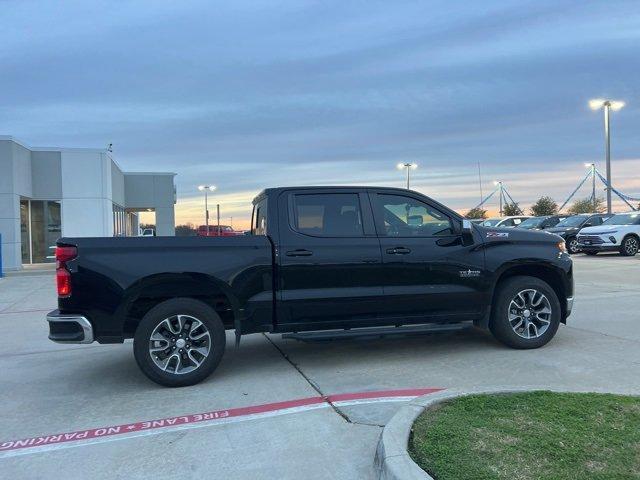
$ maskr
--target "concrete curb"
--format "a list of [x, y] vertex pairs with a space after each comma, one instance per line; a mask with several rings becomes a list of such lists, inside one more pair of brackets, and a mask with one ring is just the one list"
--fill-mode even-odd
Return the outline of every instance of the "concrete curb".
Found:
[[499, 389], [475, 389], [463, 391], [452, 389], [417, 397], [399, 410], [384, 427], [380, 436], [374, 460], [379, 480], [435, 480], [431, 476], [419, 467], [411, 458], [408, 452], [408, 444], [414, 421], [425, 411], [441, 403], [458, 397], [479, 394], [495, 394], [518, 393], [541, 390], [565, 392], [542, 387], [512, 388]]

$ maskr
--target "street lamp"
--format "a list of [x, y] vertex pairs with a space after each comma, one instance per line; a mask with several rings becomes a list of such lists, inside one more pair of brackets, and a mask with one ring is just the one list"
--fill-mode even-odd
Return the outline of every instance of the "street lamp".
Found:
[[598, 110], [603, 107], [604, 113], [605, 141], [606, 173], [606, 178], [607, 184], [606, 188], [607, 196], [607, 213], [612, 214], [611, 195], [611, 176], [610, 153], [610, 110], [617, 111], [621, 109], [625, 106], [625, 102], [605, 99], [593, 99], [589, 101], [589, 105], [592, 110]]
[[406, 173], [407, 189], [410, 189], [410, 170], [414, 170], [417, 168], [417, 164], [411, 163], [399, 163], [398, 162], [397, 167], [399, 170], [406, 169]]
[[212, 185], [199, 185], [197, 190], [204, 191], [205, 197], [205, 211], [206, 231], [206, 235], [209, 236], [209, 223], [208, 200], [208, 192], [210, 191], [212, 192], [216, 190], [216, 187]]

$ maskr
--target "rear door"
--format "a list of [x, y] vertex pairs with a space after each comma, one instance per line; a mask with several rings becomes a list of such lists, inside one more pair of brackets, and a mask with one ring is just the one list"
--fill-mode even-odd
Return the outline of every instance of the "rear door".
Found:
[[282, 330], [319, 329], [359, 324], [366, 325], [374, 321], [383, 298], [382, 283], [382, 264], [379, 240], [376, 235], [369, 200], [365, 190], [361, 189], [307, 189], [284, 191], [279, 198], [279, 242], [277, 253], [279, 288], [279, 323]]
[[483, 250], [477, 247], [482, 241], [476, 236], [474, 245], [464, 245], [459, 230], [459, 220], [449, 215], [425, 198], [409, 192], [402, 194], [371, 191], [371, 198], [383, 256], [385, 301], [380, 313], [388, 318], [401, 318], [403, 323], [426, 321], [445, 321], [451, 318], [462, 319], [477, 319], [483, 314], [483, 306], [490, 302], [485, 297], [486, 288]]

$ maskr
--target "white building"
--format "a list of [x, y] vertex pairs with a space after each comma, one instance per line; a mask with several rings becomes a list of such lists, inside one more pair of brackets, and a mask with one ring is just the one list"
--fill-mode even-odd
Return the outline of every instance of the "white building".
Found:
[[138, 211], [155, 211], [157, 235], [167, 236], [175, 234], [174, 206], [176, 199], [174, 180], [175, 173], [123, 172], [107, 150], [76, 148], [38, 148], [30, 147], [10, 136], [0, 136], [0, 225], [2, 270], [19, 270], [23, 264], [52, 262], [55, 242], [60, 237], [84, 237], [138, 235]]

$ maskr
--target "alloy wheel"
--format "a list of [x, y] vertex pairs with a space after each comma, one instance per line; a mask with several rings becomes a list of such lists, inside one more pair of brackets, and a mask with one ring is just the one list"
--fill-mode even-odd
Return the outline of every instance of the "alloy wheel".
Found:
[[634, 256], [638, 251], [639, 246], [637, 238], [631, 237], [626, 240], [624, 245], [625, 253], [630, 256]]
[[568, 246], [567, 246], [569, 253], [576, 253], [580, 251], [579, 243], [578, 242], [576, 238], [572, 238], [568, 243]]
[[173, 374], [184, 374], [189, 373], [199, 368], [209, 355], [211, 348], [211, 338], [210, 333], [204, 323], [193, 316], [178, 314], [162, 320], [154, 329], [149, 339], [149, 353], [155, 365], [163, 371]]
[[547, 297], [541, 292], [535, 289], [526, 289], [517, 293], [510, 302], [508, 309], [508, 317], [512, 330], [519, 336], [526, 339], [534, 339], [542, 336], [550, 326], [552, 314], [552, 310], [551, 305]]

